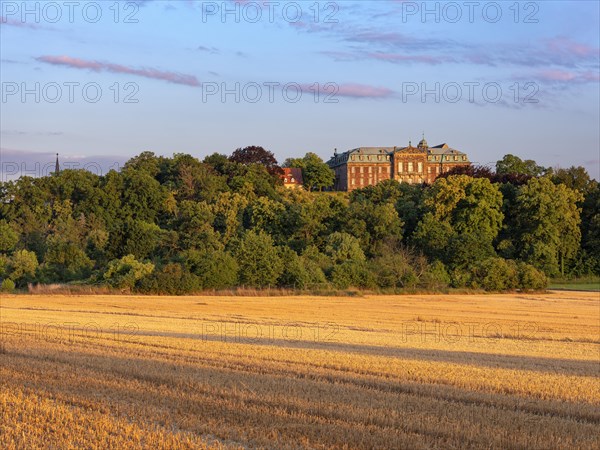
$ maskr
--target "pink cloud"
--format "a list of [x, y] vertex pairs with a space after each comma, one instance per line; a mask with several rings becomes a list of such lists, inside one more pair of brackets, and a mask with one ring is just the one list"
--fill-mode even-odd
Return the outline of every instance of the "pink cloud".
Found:
[[26, 22], [0, 16], [0, 23], [3, 25], [14, 26], [14, 27], [34, 29], [38, 29], [47, 28], [36, 24], [28, 23]]
[[345, 97], [358, 98], [387, 98], [393, 95], [395, 93], [393, 91], [387, 88], [358, 84], [343, 84], [339, 86], [339, 90], [337, 95]]
[[540, 73], [539, 78], [546, 81], [569, 81], [573, 80], [577, 77], [574, 73], [566, 71], [558, 70], [548, 70]]
[[[329, 99], [335, 99], [341, 97], [345, 97], [358, 99], [362, 98], [379, 99], [391, 97], [395, 94], [393, 91], [387, 88], [351, 83], [346, 84], [328, 83], [320, 86], [319, 91], [320, 95], [325, 96], [330, 96]], [[307, 84], [299, 85], [304, 93], [315, 93], [315, 86]]]
[[127, 66], [111, 63], [107, 63], [80, 59], [67, 56], [42, 56], [35, 59], [45, 63], [79, 69], [86, 69], [98, 72], [106, 71], [107, 72], [127, 74], [153, 79], [165, 81], [176, 84], [180, 84], [195, 87], [201, 86], [195, 76], [172, 72], [162, 71], [152, 68], [134, 68]]
[[595, 82], [600, 81], [600, 74], [590, 71], [582, 72], [579, 73], [561, 70], [547, 70], [539, 73], [537, 78], [543, 81], [554, 82], [571, 82], [576, 83]]
[[581, 57], [594, 56], [598, 54], [599, 49], [583, 44], [574, 41], [569, 38], [562, 36], [557, 37], [546, 41], [546, 45], [549, 50], [556, 53], [571, 54]]

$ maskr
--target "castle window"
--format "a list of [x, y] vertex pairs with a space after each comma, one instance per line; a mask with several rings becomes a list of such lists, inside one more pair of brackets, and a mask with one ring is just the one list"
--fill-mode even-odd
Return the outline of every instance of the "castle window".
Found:
[[458, 156], [454, 156], [454, 160], [457, 161], [458, 161]]
[[372, 172], [372, 168], [373, 169], [371, 165], [368, 169], [368, 171], [371, 175]]
[[293, 184], [295, 181], [295, 180], [292, 176], [291, 181]]
[[409, 162], [408, 165], [408, 172], [412, 172], [414, 171], [414, 167], [413, 162]]
[[422, 162], [418, 162], [418, 172], [421, 173], [423, 172], [423, 164]]
[[378, 159], [380, 162], [382, 158], [381, 155], [378, 155]]
[[403, 171], [403, 162], [399, 162], [398, 165], [398, 173], [402, 173]]
[[354, 161], [355, 159], [355, 155], [352, 155], [351, 159]]
[[430, 154], [428, 157], [428, 161], [431, 161], [432, 160], [432, 156]]
[[351, 185], [355, 185], [355, 179], [352, 179], [351, 181]]
[[386, 160], [389, 160], [390, 159], [389, 155], [386, 155]]
[[364, 173], [364, 167], [361, 166], [360, 168], [360, 172], [361, 174]]
[[351, 173], [354, 174], [355, 172], [355, 167], [352, 167], [351, 169]]
[[466, 156], [463, 156], [462, 159], [464, 161], [466, 161]]

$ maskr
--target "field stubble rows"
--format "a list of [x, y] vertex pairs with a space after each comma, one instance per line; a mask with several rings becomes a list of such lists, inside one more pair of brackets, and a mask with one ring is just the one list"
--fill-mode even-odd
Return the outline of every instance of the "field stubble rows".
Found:
[[600, 299], [597, 293], [554, 292], [542, 295], [436, 296], [383, 296], [360, 298], [293, 297], [289, 298], [72, 296], [3, 296], [1, 300], [2, 352], [0, 359], [0, 448], [502, 448], [599, 448], [597, 430], [600, 424]]

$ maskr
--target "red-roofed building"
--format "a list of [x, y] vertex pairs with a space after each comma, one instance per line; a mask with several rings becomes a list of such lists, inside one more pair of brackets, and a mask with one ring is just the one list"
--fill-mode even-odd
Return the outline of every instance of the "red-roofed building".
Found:
[[283, 176], [282, 174], [283, 183], [286, 188], [297, 189], [302, 188], [303, 186], [302, 170], [299, 168], [283, 168]]

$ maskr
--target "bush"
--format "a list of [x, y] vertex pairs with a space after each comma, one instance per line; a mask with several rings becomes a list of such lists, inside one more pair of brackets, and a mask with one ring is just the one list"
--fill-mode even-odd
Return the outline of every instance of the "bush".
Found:
[[471, 282], [472, 287], [478, 288], [482, 288], [488, 291], [503, 291], [519, 288], [519, 277], [516, 263], [511, 260], [506, 260], [502, 258], [495, 257], [489, 258], [478, 263], [471, 270], [472, 277]]
[[458, 268], [451, 271], [450, 274], [451, 286], [454, 288], [465, 288], [468, 286], [472, 285], [472, 273], [466, 269], [462, 269]]
[[10, 292], [14, 291], [15, 287], [15, 283], [10, 279], [6, 278], [2, 282], [0, 286], [0, 290], [3, 292]]
[[137, 281], [150, 274], [154, 269], [154, 264], [150, 263], [144, 263], [137, 261], [133, 255], [127, 255], [120, 259], [109, 262], [107, 269], [103, 277], [112, 286], [118, 288], [133, 288]]
[[415, 269], [414, 261], [409, 260], [405, 254], [393, 252], [376, 258], [372, 260], [370, 266], [373, 273], [376, 284], [382, 288], [413, 288], [418, 284], [419, 280], [417, 273]]
[[187, 294], [199, 291], [202, 288], [199, 277], [187, 271], [181, 264], [175, 263], [170, 263], [157, 270], [145, 277], [139, 282], [138, 289], [140, 292], [170, 295], [176, 295]]
[[24, 286], [28, 282], [34, 280], [36, 271], [38, 267], [38, 262], [36, 254], [33, 252], [25, 250], [20, 250], [13, 254], [10, 266], [11, 278], [13, 280], [19, 285]]
[[548, 284], [548, 280], [545, 274], [541, 271], [531, 265], [526, 263], [520, 262], [518, 266], [519, 287], [524, 291], [533, 290], [542, 290], [546, 288]]
[[331, 281], [336, 288], [341, 289], [346, 289], [350, 287], [372, 288], [377, 286], [375, 280], [366, 263], [365, 262], [351, 261], [346, 261], [341, 264], [335, 265], [331, 273]]
[[238, 276], [238, 265], [235, 259], [232, 255], [222, 250], [216, 250], [206, 249], [204, 250], [190, 250], [185, 253], [183, 258], [188, 271], [198, 277], [198, 281], [202, 289], [223, 289], [233, 287], [237, 284]]
[[428, 289], [435, 289], [435, 290], [447, 288], [451, 283], [451, 279], [444, 265], [441, 261], [437, 260], [430, 264], [421, 277], [419, 283], [420, 287]]
[[8, 273], [10, 266], [10, 258], [6, 255], [0, 253], [0, 278], [4, 278]]

